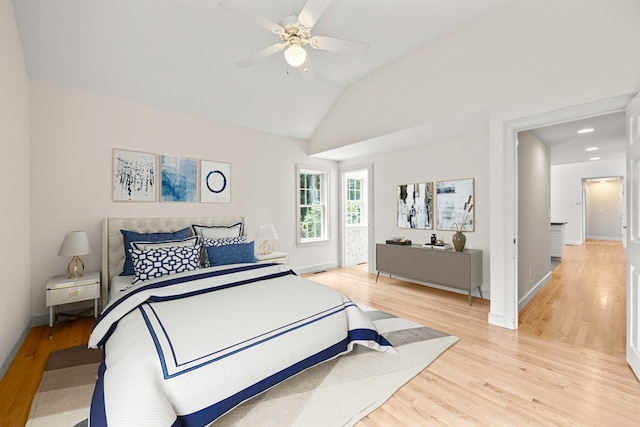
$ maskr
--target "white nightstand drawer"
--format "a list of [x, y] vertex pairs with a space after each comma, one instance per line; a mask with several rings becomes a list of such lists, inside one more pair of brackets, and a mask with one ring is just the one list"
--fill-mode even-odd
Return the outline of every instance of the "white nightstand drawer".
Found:
[[275, 263], [288, 264], [288, 254], [283, 252], [272, 252], [271, 254], [265, 255], [260, 254], [256, 255], [257, 263]]
[[100, 294], [100, 288], [99, 283], [94, 283], [56, 289], [49, 289], [46, 293], [46, 305], [48, 306], [71, 303], [81, 301], [99, 298]]

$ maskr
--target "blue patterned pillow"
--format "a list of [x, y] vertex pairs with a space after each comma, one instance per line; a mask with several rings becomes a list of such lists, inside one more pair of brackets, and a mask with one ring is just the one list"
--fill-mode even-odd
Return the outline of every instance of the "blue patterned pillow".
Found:
[[242, 263], [254, 263], [257, 261], [254, 253], [254, 241], [247, 243], [235, 244], [219, 246], [210, 246], [206, 247], [207, 254], [210, 266], [215, 266]]
[[190, 229], [188, 226], [187, 228], [173, 232], [148, 233], [144, 234], [126, 230], [120, 230], [123, 236], [124, 242], [125, 260], [121, 276], [133, 275], [135, 273], [130, 251], [132, 242], [156, 242], [178, 240], [182, 240], [189, 237]]
[[236, 244], [247, 243], [247, 235], [242, 236], [225, 238], [216, 239], [204, 238], [202, 240], [203, 246], [203, 250], [202, 263], [203, 267], [210, 267], [208, 255], [205, 249], [210, 246], [222, 246]]
[[134, 276], [132, 284], [159, 277], [197, 269], [200, 267], [200, 255], [201, 245], [196, 246], [166, 247], [145, 250], [135, 249], [130, 250], [134, 267]]
[[223, 246], [233, 244], [247, 243], [247, 236], [243, 234], [243, 236], [223, 238], [214, 239], [210, 238], [203, 238], [202, 240], [204, 247], [213, 246]]

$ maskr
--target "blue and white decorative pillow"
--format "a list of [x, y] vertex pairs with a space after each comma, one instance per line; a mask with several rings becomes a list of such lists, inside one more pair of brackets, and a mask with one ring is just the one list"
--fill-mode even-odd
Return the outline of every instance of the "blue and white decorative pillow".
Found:
[[171, 247], [162, 247], [144, 250], [138, 249], [131, 249], [130, 251], [134, 267], [134, 277], [131, 284], [134, 284], [155, 278], [187, 271], [195, 270], [200, 268], [200, 257], [201, 245], [193, 246]]
[[247, 243], [219, 246], [210, 246], [205, 249], [207, 253], [210, 266], [215, 266], [242, 263], [253, 263], [257, 262], [254, 253], [254, 241]]
[[134, 275], [134, 269], [131, 257], [130, 247], [132, 242], [138, 241], [149, 242], [157, 242], [166, 241], [181, 240], [189, 238], [190, 228], [189, 227], [173, 232], [145, 233], [139, 233], [127, 230], [120, 230], [123, 236], [124, 245], [125, 259], [121, 276]]
[[229, 245], [239, 244], [243, 244], [247, 242], [247, 238], [246, 234], [241, 236], [215, 239], [207, 238], [202, 238], [203, 248], [203, 255], [202, 259], [203, 263], [203, 267], [209, 267], [210, 265], [208, 256], [206, 250], [207, 247], [213, 246], [217, 247]]

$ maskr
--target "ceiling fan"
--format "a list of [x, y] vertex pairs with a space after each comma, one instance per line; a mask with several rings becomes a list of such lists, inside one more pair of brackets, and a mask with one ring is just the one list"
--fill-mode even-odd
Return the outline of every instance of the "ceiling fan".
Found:
[[224, 0], [218, 5], [224, 9], [249, 18], [259, 25], [275, 34], [279, 37], [280, 42], [271, 45], [237, 62], [238, 66], [245, 68], [278, 52], [284, 51], [284, 56], [288, 65], [295, 68], [299, 68], [302, 73], [311, 70], [308, 51], [304, 48], [308, 46], [314, 49], [353, 54], [365, 53], [369, 47], [368, 43], [312, 34], [312, 29], [329, 4], [332, 0], [308, 0], [299, 14], [283, 17], [278, 24], [255, 13], [246, 11], [240, 6], [240, 2], [232, 0]]

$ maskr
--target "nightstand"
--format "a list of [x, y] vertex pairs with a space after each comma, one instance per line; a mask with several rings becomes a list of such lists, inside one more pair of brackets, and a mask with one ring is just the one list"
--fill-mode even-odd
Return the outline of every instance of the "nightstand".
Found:
[[57, 305], [66, 304], [94, 299], [94, 318], [98, 316], [98, 303], [100, 296], [100, 272], [90, 272], [77, 279], [69, 278], [65, 275], [60, 275], [54, 276], [48, 281], [46, 289], [46, 306], [49, 307], [49, 337], [52, 338], [54, 319], [57, 324]]
[[283, 252], [275, 252], [275, 251], [270, 254], [265, 255], [261, 254], [257, 254], [256, 257], [258, 263], [275, 263], [288, 264], [288, 254]]

